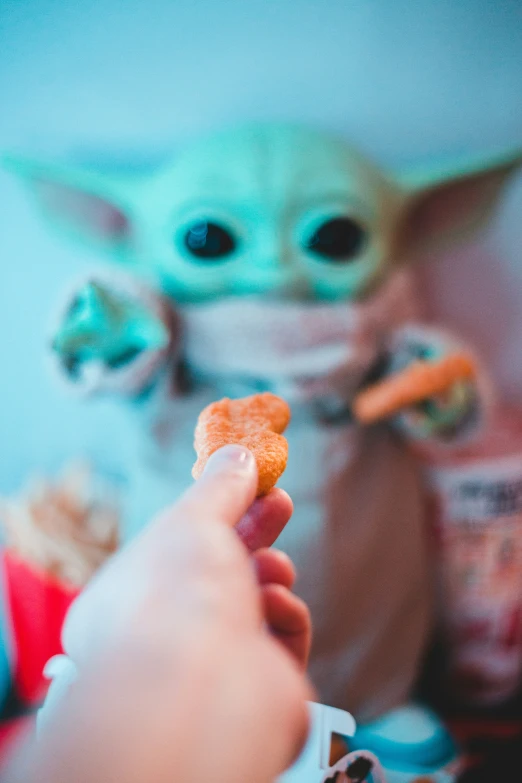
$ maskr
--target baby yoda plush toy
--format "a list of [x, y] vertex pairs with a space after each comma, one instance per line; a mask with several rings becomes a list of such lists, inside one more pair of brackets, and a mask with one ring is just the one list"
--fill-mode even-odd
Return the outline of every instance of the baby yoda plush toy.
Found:
[[430, 243], [457, 239], [489, 217], [508, 178], [522, 160], [521, 153], [465, 161], [428, 171], [392, 175], [381, 171], [343, 141], [306, 128], [266, 124], [225, 131], [195, 143], [167, 164], [147, 174], [125, 172], [106, 174], [96, 169], [11, 158], [10, 165], [31, 184], [48, 216], [74, 236], [98, 247], [114, 265], [78, 284], [59, 319], [52, 347], [64, 377], [78, 389], [119, 393], [134, 401], [129, 414], [145, 418], [147, 454], [132, 470], [127, 519], [129, 536], [189, 483], [194, 425], [202, 407], [216, 398], [269, 390], [282, 394], [292, 405], [293, 417], [288, 433], [290, 462], [281, 484], [293, 497], [296, 513], [277, 544], [295, 560], [299, 575], [296, 590], [311, 607], [315, 633], [310, 671], [323, 703], [348, 709], [365, 721], [407, 700], [431, 627], [430, 567], [424, 541], [424, 506], [420, 471], [407, 443], [434, 438], [449, 444], [473, 437], [483, 418], [487, 393], [481, 379], [456, 382], [443, 399], [433, 398], [378, 425], [363, 427], [352, 417], [354, 394], [388, 372], [417, 358], [441, 357], [459, 345], [450, 335], [421, 327], [406, 261]]

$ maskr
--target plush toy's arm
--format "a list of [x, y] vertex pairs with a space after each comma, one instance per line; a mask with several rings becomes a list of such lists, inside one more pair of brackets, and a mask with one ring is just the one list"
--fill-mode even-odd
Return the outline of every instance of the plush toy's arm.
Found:
[[424, 362], [428, 368], [437, 367], [436, 372], [431, 374], [435, 381], [440, 380], [439, 388], [443, 390], [427, 396], [421, 401], [403, 408], [393, 418], [394, 424], [409, 437], [417, 441], [433, 441], [455, 445], [472, 440], [483, 429], [492, 400], [492, 393], [489, 380], [475, 355], [460, 341], [444, 330], [417, 325], [409, 325], [394, 332], [389, 348], [390, 352], [389, 373], [394, 375], [411, 367], [417, 362]]
[[133, 279], [104, 273], [94, 273], [69, 295], [58, 317], [52, 338], [52, 351], [61, 376], [74, 388], [82, 392], [115, 392], [135, 396], [149, 386], [175, 355], [179, 337], [179, 331], [175, 314], [167, 300]]

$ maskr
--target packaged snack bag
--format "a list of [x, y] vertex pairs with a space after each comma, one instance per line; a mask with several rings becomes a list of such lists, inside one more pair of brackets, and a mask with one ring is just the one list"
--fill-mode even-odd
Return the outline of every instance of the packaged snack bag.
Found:
[[514, 696], [522, 683], [522, 411], [503, 407], [495, 412], [480, 439], [470, 446], [449, 452], [431, 452], [428, 473], [432, 504], [432, 522], [436, 549], [440, 620], [447, 650], [447, 672], [452, 700], [464, 705], [494, 706]]

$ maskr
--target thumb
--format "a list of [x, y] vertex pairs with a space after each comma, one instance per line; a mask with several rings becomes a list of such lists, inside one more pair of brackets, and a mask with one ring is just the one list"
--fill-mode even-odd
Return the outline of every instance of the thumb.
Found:
[[164, 526], [171, 526], [173, 522], [179, 522], [183, 524], [196, 525], [200, 522], [216, 522], [231, 528], [237, 524], [254, 501], [257, 487], [257, 467], [252, 453], [241, 445], [227, 445], [212, 454], [200, 479], [191, 486], [174, 505], [162, 512], [156, 522], [158, 532]]

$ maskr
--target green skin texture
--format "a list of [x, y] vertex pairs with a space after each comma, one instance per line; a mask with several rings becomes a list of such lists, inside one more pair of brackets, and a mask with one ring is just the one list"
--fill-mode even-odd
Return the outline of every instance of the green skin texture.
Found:
[[[468, 182], [487, 187], [488, 179], [507, 177], [522, 160], [521, 150], [485, 158], [463, 161], [426, 170], [392, 173], [382, 171], [341, 139], [305, 127], [281, 124], [257, 124], [226, 130], [193, 143], [167, 165], [147, 177], [125, 172], [111, 176], [84, 169], [11, 157], [6, 163], [30, 183], [48, 182], [74, 193], [83, 193], [107, 201], [123, 212], [132, 226], [131, 236], [97, 243], [99, 248], [126, 270], [159, 289], [176, 303], [208, 302], [221, 297], [255, 295], [284, 300], [319, 301], [359, 300], [375, 288], [397, 262], [435, 239], [428, 229], [424, 238], [418, 212], [452, 186]], [[66, 364], [73, 354], [80, 361], [98, 359], [111, 365], [138, 348], [161, 348], [168, 338], [151, 315], [130, 301], [118, 301], [101, 285], [90, 283], [90, 290], [83, 291], [55, 337], [54, 348]], [[331, 264], [314, 255], [305, 244], [324, 220], [347, 215], [363, 227], [367, 235], [359, 254], [346, 263]], [[190, 223], [207, 220], [229, 227], [237, 241], [233, 254], [218, 262], [195, 259], [184, 246], [183, 239]], [[468, 396], [460, 383], [442, 406], [433, 405], [428, 418], [435, 429], [461, 416]], [[493, 205], [486, 204], [480, 215], [457, 217], [441, 230], [442, 239], [461, 234], [488, 215]], [[97, 245], [87, 222], [60, 219], [60, 215], [48, 210], [47, 215], [75, 238]]]

